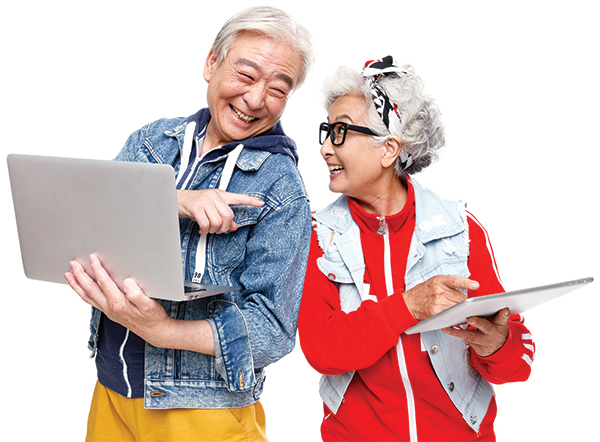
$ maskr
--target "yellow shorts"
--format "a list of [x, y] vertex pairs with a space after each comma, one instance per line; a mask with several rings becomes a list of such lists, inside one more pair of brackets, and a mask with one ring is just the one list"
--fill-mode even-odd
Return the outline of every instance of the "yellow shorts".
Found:
[[88, 420], [86, 441], [93, 442], [146, 441], [176, 442], [193, 441], [197, 442], [240, 441], [267, 441], [265, 414], [260, 402], [243, 408], [221, 409], [145, 409], [143, 399], [130, 399], [122, 396], [97, 382], [93, 397]]

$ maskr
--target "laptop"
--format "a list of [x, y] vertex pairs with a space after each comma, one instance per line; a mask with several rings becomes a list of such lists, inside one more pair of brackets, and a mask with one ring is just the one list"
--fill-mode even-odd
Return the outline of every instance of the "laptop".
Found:
[[67, 284], [63, 273], [70, 271], [69, 262], [75, 259], [84, 266], [88, 274], [93, 277], [89, 262], [89, 255], [95, 252], [109, 274], [122, 290], [122, 281], [130, 277], [136, 281], [147, 295], [154, 298], [176, 301], [186, 301], [236, 290], [240, 287], [203, 284], [184, 280], [174, 169], [170, 165], [11, 154], [7, 160], [24, 273], [30, 279]]
[[554, 284], [507, 292], [467, 299], [427, 319], [422, 321], [405, 331], [406, 334], [413, 334], [466, 324], [469, 317], [488, 317], [494, 315], [504, 308], [509, 307], [512, 314], [518, 314], [571, 292], [576, 289], [583, 287], [593, 282], [593, 278], [589, 277]]

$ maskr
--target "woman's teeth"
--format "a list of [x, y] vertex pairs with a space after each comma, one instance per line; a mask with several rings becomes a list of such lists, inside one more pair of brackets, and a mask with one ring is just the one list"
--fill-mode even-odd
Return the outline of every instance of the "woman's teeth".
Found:
[[330, 165], [328, 166], [330, 174], [334, 175], [340, 172], [344, 169], [342, 166], [338, 165]]
[[230, 106], [233, 112], [236, 116], [238, 118], [246, 123], [250, 123], [258, 119], [259, 118], [252, 117], [245, 114], [236, 108], [232, 106]]

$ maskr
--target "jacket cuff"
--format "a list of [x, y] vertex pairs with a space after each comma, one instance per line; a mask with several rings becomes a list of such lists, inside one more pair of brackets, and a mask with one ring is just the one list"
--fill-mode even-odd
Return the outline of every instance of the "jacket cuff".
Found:
[[521, 352], [519, 352], [518, 346], [522, 343], [518, 340], [516, 340], [512, 337], [514, 336], [509, 325], [508, 335], [502, 347], [492, 354], [488, 356], [483, 357], [476, 354], [476, 352], [472, 351], [472, 354], [474, 354], [486, 364], [492, 364], [501, 363], [503, 364], [508, 362], [510, 364], [510, 359], [521, 359]]
[[208, 320], [212, 327], [215, 338], [215, 346], [216, 370], [225, 380], [230, 391], [241, 391], [253, 388], [256, 381], [249, 337], [244, 316], [236, 304], [222, 300], [217, 300], [210, 304], [210, 316]]
[[226, 379], [227, 377], [225, 366], [223, 362], [220, 342], [218, 334], [218, 330], [215, 321], [211, 318], [207, 318], [206, 320], [209, 324], [212, 330], [214, 338], [215, 362], [215, 370], [220, 374], [222, 378]]
[[394, 333], [398, 335], [402, 334], [409, 328], [417, 324], [419, 321], [415, 319], [407, 306], [402, 293], [397, 293], [379, 302], [382, 308], [382, 313], [386, 319], [387, 324], [389, 324]]

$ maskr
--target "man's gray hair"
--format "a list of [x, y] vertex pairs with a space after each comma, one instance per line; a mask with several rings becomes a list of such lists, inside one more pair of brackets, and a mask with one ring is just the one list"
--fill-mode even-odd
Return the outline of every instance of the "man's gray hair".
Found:
[[302, 64], [296, 88], [302, 84], [314, 62], [314, 52], [311, 36], [306, 28], [296, 22], [285, 12], [276, 8], [264, 6], [258, 6], [241, 11], [226, 22], [217, 35], [213, 43], [212, 49], [218, 63], [222, 62], [226, 57], [229, 50], [234, 44], [236, 39], [241, 33], [249, 31], [257, 32], [289, 45], [298, 50], [301, 56]]
[[[398, 176], [402, 179], [406, 173], [411, 174], [417, 173], [430, 165], [438, 159], [439, 151], [445, 144], [444, 128], [441, 119], [441, 113], [432, 98], [423, 93], [424, 84], [420, 77], [415, 74], [413, 67], [407, 64], [401, 68], [406, 73], [398, 75], [394, 74], [386, 75], [377, 82], [380, 87], [392, 103], [396, 104], [402, 120], [402, 133], [401, 137], [402, 147], [406, 153], [412, 155], [413, 163], [406, 171], [402, 170], [400, 158], [397, 159], [395, 168]], [[365, 101], [365, 113], [366, 125], [375, 132], [383, 136], [374, 136], [374, 145], [381, 145], [391, 134], [375, 109], [372, 93], [368, 85], [364, 82], [361, 74], [355, 70], [347, 67], [341, 67], [326, 80], [324, 88], [325, 96], [325, 107], [328, 113], [335, 100], [346, 95], [355, 95], [363, 97]]]

